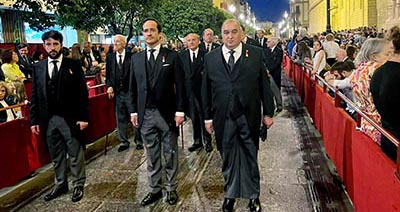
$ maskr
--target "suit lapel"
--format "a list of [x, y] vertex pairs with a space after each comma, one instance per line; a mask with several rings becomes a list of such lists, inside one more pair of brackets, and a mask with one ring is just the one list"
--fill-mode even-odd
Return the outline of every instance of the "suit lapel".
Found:
[[[135, 66], [139, 67], [136, 70], [136, 76], [140, 76], [143, 77], [136, 80], [139, 82], [141, 82], [137, 80], [142, 80], [141, 84], [142, 83], [144, 83], [144, 88], [147, 88], [147, 72], [146, 68], [147, 56], [147, 50], [143, 51], [136, 54], [140, 54], [138, 60], [135, 60]], [[135, 74], [134, 72], [133, 74]]]
[[226, 62], [222, 51], [222, 47], [223, 46], [217, 48], [216, 53], [220, 55], [219, 57], [216, 57], [216, 59], [215, 63], [218, 64], [222, 64], [222, 67], [218, 69], [221, 70], [230, 80], [231, 78], [231, 74], [229, 74], [228, 66], [227, 64], [227, 60]]
[[153, 87], [155, 86], [161, 71], [163, 64], [165, 61], [167, 57], [167, 55], [164, 48], [160, 48], [160, 51], [156, 59], [155, 66], [153, 70], [155, 72], [154, 74], [154, 78], [152, 83], [151, 88], [155, 88]]
[[239, 58], [235, 64], [234, 69], [232, 72], [232, 78], [234, 82], [238, 77], [241, 70], [242, 71], [241, 67], [243, 62], [244, 63], [247, 62], [247, 58], [246, 56], [248, 52], [247, 48], [245, 44], [242, 44], [242, 50], [240, 58]]
[[41, 62], [41, 67], [36, 71], [39, 71], [40, 72], [36, 74], [39, 74], [39, 81], [43, 83], [42, 90], [43, 91], [46, 102], [47, 102], [47, 76], [49, 75], [48, 68], [48, 59], [46, 59], [42, 64]]

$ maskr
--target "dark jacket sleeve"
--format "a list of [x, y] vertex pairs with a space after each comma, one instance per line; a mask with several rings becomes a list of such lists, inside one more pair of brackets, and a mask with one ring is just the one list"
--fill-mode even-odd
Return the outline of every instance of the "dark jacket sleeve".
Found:
[[135, 56], [134, 54], [131, 58], [130, 71], [129, 89], [128, 94], [129, 92], [129, 101], [131, 102], [130, 106], [131, 105], [128, 109], [129, 109], [129, 113], [136, 113], [138, 112], [137, 105], [137, 97], [138, 99], [137, 90], [137, 84], [135, 76], [135, 66], [134, 59], [135, 61]]
[[112, 68], [111, 67], [111, 59], [113, 55], [112, 54], [108, 54], [106, 58], [106, 83], [107, 87], [114, 87], [113, 84], [111, 77]]
[[[266, 115], [272, 117], [274, 114], [274, 110], [275, 110], [274, 106], [273, 95], [271, 89], [271, 87], [269, 81], [267, 77], [267, 69], [264, 64], [266, 63], [264, 61], [261, 66], [259, 82], [260, 92], [262, 102], [263, 110], [263, 115]], [[261, 57], [265, 59], [265, 56], [263, 56]]]
[[174, 72], [175, 77], [176, 95], [176, 107], [177, 105], [176, 111], [179, 112], [184, 112], [185, 107], [184, 106], [184, 102], [185, 102], [184, 98], [185, 91], [184, 93], [185, 87], [184, 89], [185, 83], [185, 77], [183, 69], [181, 66], [181, 63], [179, 62], [179, 58], [177, 53], [175, 53]]
[[76, 77], [78, 78], [79, 85], [79, 106], [80, 110], [78, 120], [88, 122], [89, 120], [89, 103], [88, 90], [85, 78], [83, 72], [82, 67], [78, 64], [80, 63], [73, 63], [75, 64], [74, 69], [76, 73]]
[[202, 84], [202, 88], [201, 93], [203, 109], [204, 116], [204, 120], [208, 120], [212, 119], [211, 108], [211, 86], [208, 77], [208, 58], [209, 58], [207, 54], [204, 58], [204, 66]]
[[32, 74], [32, 81], [31, 94], [30, 113], [30, 124], [31, 126], [40, 124], [39, 123], [38, 117], [39, 115], [39, 100], [37, 84], [37, 71], [38, 66], [36, 65], [35, 64]]

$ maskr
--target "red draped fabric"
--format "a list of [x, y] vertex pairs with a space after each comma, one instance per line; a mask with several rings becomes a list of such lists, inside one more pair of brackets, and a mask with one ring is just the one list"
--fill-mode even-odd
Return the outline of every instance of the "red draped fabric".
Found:
[[[50, 162], [50, 157], [45, 142], [40, 135], [38, 136], [31, 134], [28, 117], [29, 116], [28, 112], [24, 112], [24, 119], [20, 119], [0, 124], [0, 144], [2, 148], [0, 150], [0, 168], [1, 172], [0, 177], [0, 189], [9, 186], [13, 185], [34, 171]], [[88, 143], [92, 142], [114, 130], [116, 124], [114, 112], [114, 102], [106, 97], [106, 94], [102, 94], [89, 98], [89, 127], [85, 131]], [[22, 110], [25, 111], [26, 107]]]
[[343, 109], [334, 107], [334, 101], [328, 94], [324, 92], [322, 87], [314, 84], [313, 80], [291, 61], [287, 60], [291, 65], [286, 64], [285, 68], [285, 72], [293, 81], [296, 87], [299, 91], [299, 95], [304, 97], [304, 103], [314, 121], [314, 125], [321, 134], [326, 151], [328, 155], [335, 165], [339, 175], [342, 179], [357, 211], [400, 211], [400, 183], [395, 175], [396, 167], [394, 163], [381, 151], [380, 147], [367, 136], [356, 130], [356, 123]]

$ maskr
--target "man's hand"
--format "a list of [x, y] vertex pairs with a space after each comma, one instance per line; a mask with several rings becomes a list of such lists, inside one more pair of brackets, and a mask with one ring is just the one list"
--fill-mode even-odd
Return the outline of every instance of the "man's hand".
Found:
[[205, 126], [206, 130], [209, 134], [213, 134], [214, 132], [213, 123], [211, 122], [209, 123], [205, 123]]
[[268, 116], [264, 116], [263, 121], [263, 123], [268, 127], [266, 128], [270, 128], [273, 124], [273, 118], [272, 118]]
[[135, 115], [131, 115], [131, 121], [133, 125], [133, 127], [138, 128], [139, 127], [138, 120], [138, 116], [136, 113]]
[[182, 124], [184, 120], [184, 116], [175, 116], [175, 120], [176, 124], [177, 127], [181, 125]]
[[112, 87], [108, 87], [107, 90], [108, 98], [111, 99], [114, 97], [114, 92]]
[[75, 124], [79, 125], [81, 131], [87, 128], [88, 126], [88, 122], [81, 121], [77, 121], [77, 123]]
[[32, 127], [31, 125], [31, 130], [33, 134], [38, 135], [39, 135], [40, 132], [39, 125], [33, 125]]

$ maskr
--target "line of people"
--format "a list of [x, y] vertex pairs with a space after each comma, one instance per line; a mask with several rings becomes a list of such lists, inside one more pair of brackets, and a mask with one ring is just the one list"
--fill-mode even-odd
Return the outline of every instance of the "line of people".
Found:
[[[275, 110], [274, 96], [279, 113], [282, 109], [282, 100], [280, 91], [282, 52], [278, 38], [265, 39], [267, 45], [261, 49], [258, 42], [246, 36], [239, 22], [233, 19], [226, 20], [221, 27], [222, 45], [213, 43], [213, 30], [205, 29], [202, 43], [198, 34], [191, 33], [186, 36], [187, 49], [178, 53], [161, 45], [160, 38], [163, 28], [157, 20], [150, 18], [143, 21], [142, 28], [146, 49], [135, 54], [131, 54], [125, 50], [127, 42], [123, 35], [116, 35], [114, 41], [114, 52], [106, 56], [106, 80], [108, 97], [114, 99], [120, 145], [117, 152], [128, 150], [130, 145], [127, 132], [129, 121], [135, 128], [135, 140], [137, 150], [146, 149], [149, 191], [140, 204], [145, 206], [157, 201], [164, 196], [162, 190], [166, 188], [166, 203], [173, 205], [179, 200], [177, 189], [178, 158], [179, 154], [177, 140], [180, 126], [187, 115], [191, 118], [193, 126], [193, 144], [188, 148], [191, 152], [204, 148], [208, 152], [213, 151], [211, 134], [215, 134], [216, 146], [222, 159], [222, 171], [224, 179], [224, 200], [222, 206], [222, 211], [232, 211], [236, 198], [248, 198], [250, 211], [261, 211], [260, 194], [260, 176], [257, 157], [261, 122], [267, 128], [272, 127]], [[43, 34], [42, 39], [49, 58], [34, 66], [32, 82], [31, 127], [33, 133], [44, 137], [49, 147], [55, 171], [55, 188], [45, 196], [45, 200], [49, 201], [69, 191], [66, 173], [66, 154], [70, 157], [74, 190], [71, 198], [74, 203], [82, 199], [84, 191], [83, 187], [86, 179], [83, 154], [84, 146], [82, 132], [88, 125], [88, 93], [83, 74], [82, 65], [62, 54], [63, 37], [58, 31], [50, 31]], [[162, 179], [164, 169], [166, 174], [166, 180]], [[249, 40], [253, 45], [245, 44]]]

